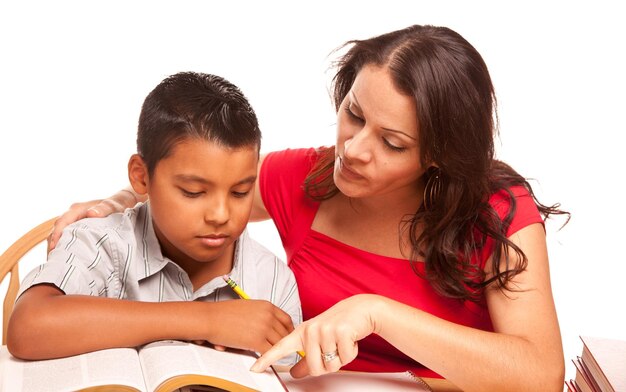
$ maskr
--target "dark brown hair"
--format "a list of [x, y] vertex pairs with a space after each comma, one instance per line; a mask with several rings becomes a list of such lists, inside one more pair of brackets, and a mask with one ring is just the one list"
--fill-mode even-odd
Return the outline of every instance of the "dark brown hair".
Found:
[[[415, 263], [421, 259], [425, 261], [425, 277], [440, 294], [451, 298], [477, 300], [485, 288], [494, 281], [499, 289], [505, 289], [510, 279], [526, 268], [527, 258], [521, 250], [505, 236], [516, 209], [515, 199], [509, 188], [516, 185], [525, 186], [545, 219], [554, 214], [570, 214], [560, 210], [558, 204], [547, 206], [538, 202], [528, 181], [506, 164], [494, 158], [494, 138], [497, 131], [496, 100], [494, 90], [486, 64], [474, 47], [461, 36], [449, 28], [416, 25], [365, 40], [350, 41], [343, 46], [350, 49], [336, 62], [337, 72], [333, 80], [333, 95], [335, 107], [339, 108], [360, 70], [367, 64], [387, 67], [398, 90], [415, 99], [419, 125], [419, 141], [422, 165], [437, 164], [442, 189], [432, 206], [422, 208], [402, 222], [400, 230], [409, 230], [412, 252], [409, 258], [416, 272]], [[333, 181], [334, 148], [319, 149], [319, 158], [304, 182], [305, 192], [315, 200], [326, 200], [339, 192]], [[480, 265], [472, 264], [472, 257], [485, 249], [488, 237], [494, 241], [492, 276], [488, 280]], [[503, 220], [489, 203], [489, 196], [500, 190], [507, 192], [512, 206]], [[431, 166], [424, 175], [424, 184], [438, 170]], [[503, 255], [507, 261], [505, 268], [501, 270], [499, 261]], [[519, 257], [507, 254], [509, 245]]]
[[157, 163], [167, 157], [176, 144], [188, 138], [197, 138], [213, 142], [228, 148], [235, 148], [247, 146], [256, 146], [260, 148], [261, 134], [255, 112], [242, 92], [233, 84], [221, 77], [215, 75], [192, 72], [181, 72], [166, 78], [150, 92], [144, 101], [139, 119], [137, 139], [137, 151], [147, 165], [148, 172], [151, 176]]

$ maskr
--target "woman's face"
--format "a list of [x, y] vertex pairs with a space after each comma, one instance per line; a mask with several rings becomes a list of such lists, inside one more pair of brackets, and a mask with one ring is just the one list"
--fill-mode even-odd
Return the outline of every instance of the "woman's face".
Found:
[[391, 77], [386, 67], [367, 65], [358, 74], [350, 91], [344, 99], [338, 112], [336, 153], [334, 172], [334, 182], [342, 193], [352, 198], [361, 198], [386, 195], [400, 196], [404, 193], [411, 197], [420, 192], [419, 180], [426, 169], [420, 164], [420, 153], [418, 141], [419, 126], [414, 98], [400, 93], [393, 84]]

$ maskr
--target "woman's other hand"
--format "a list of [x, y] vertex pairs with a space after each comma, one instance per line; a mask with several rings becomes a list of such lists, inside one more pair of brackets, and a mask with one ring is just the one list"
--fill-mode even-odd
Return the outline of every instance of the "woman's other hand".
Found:
[[112, 196], [108, 198], [76, 203], [72, 204], [68, 210], [60, 216], [55, 222], [52, 230], [47, 240], [49, 253], [55, 247], [61, 235], [64, 228], [70, 224], [84, 218], [105, 217], [116, 212], [121, 212], [136, 205], [142, 198], [130, 189], [123, 189]]

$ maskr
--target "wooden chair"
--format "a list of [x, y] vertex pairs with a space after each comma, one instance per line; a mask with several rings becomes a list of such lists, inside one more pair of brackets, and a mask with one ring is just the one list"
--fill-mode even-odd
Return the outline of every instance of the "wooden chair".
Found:
[[56, 217], [44, 222], [35, 227], [25, 234], [11, 245], [0, 257], [0, 283], [3, 282], [8, 273], [11, 274], [3, 306], [2, 345], [6, 344], [8, 321], [13, 309], [20, 283], [18, 264], [23, 257], [33, 248], [45, 240], [51, 231]]

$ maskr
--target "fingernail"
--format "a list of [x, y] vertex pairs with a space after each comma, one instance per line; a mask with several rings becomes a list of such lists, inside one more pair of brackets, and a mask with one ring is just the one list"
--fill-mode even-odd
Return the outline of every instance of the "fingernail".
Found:
[[260, 366], [256, 363], [254, 363], [250, 369], [250, 371], [258, 373], [260, 372]]
[[93, 212], [97, 214], [100, 214], [99, 210], [97, 208], [93, 207], [89, 208], [88, 210]]

